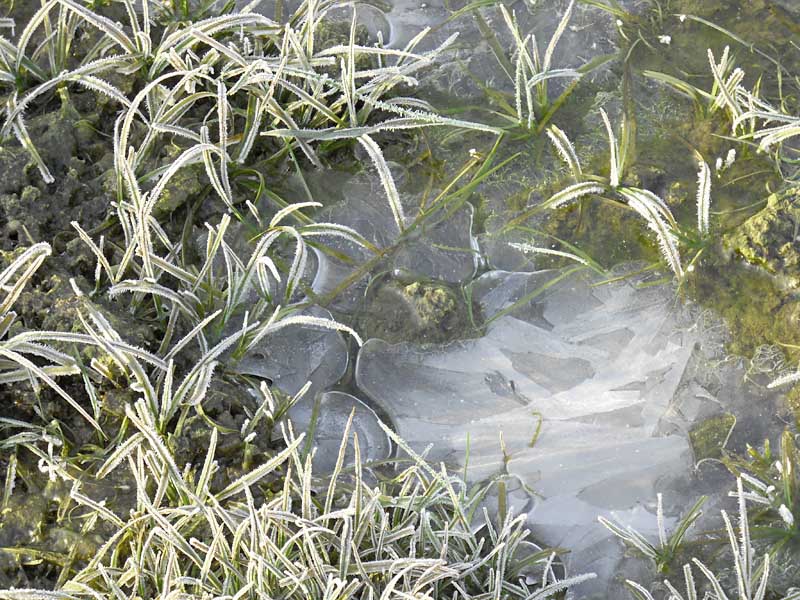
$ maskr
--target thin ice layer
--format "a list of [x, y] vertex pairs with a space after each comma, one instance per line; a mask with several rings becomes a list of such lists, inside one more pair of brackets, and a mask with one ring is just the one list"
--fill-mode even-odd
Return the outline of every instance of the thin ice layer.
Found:
[[361, 461], [367, 464], [388, 459], [391, 453], [391, 443], [385, 431], [380, 427], [378, 418], [374, 411], [357, 398], [344, 392], [332, 391], [318, 395], [314, 402], [300, 402], [289, 414], [295, 430], [310, 433], [315, 451], [313, 461], [314, 472], [318, 475], [326, 475], [334, 471], [342, 442], [342, 430], [352, 415], [352, 422], [345, 452], [343, 466], [352, 466], [355, 462], [354, 435], [358, 436]]
[[[686, 438], [678, 435], [662, 435], [660, 424], [674, 397], [695, 341], [681, 328], [676, 317], [673, 292], [668, 286], [637, 288], [632, 282], [621, 282], [595, 287], [586, 275], [576, 275], [547, 288], [557, 272], [517, 273], [491, 272], [478, 279], [472, 291], [487, 316], [500, 314], [481, 338], [427, 349], [413, 344], [391, 345], [371, 339], [360, 352], [356, 372], [358, 386], [390, 417], [400, 435], [419, 451], [433, 444], [429, 457], [462, 466], [469, 446], [469, 478], [476, 480], [505, 472], [519, 477], [538, 494], [529, 518], [544, 542], [571, 548], [570, 563], [582, 566], [599, 561], [603, 575], [610, 576], [620, 548], [597, 523], [597, 515], [615, 515], [624, 522], [636, 516], [636, 507], [652, 500], [666, 479], [686, 474], [691, 459]], [[601, 577], [599, 590], [609, 579]]]
[[[313, 399], [317, 393], [325, 390], [338, 381], [346, 371], [348, 363], [347, 345], [342, 336], [336, 331], [314, 325], [293, 324], [265, 337], [248, 351], [233, 367], [236, 372], [265, 379], [288, 395], [295, 395], [309, 382], [310, 387], [304, 398]], [[332, 320], [331, 314], [323, 308], [311, 307], [303, 310], [299, 315]]]
[[352, 228], [371, 245], [370, 249], [358, 246], [350, 241], [337, 236], [321, 236], [316, 240], [325, 246], [314, 250], [319, 265], [311, 288], [316, 295], [331, 300], [327, 305], [337, 311], [347, 314], [354, 312], [365, 292], [369, 278], [369, 269], [364, 269], [376, 256], [376, 251], [383, 251], [385, 260], [381, 265], [371, 264], [372, 269], [396, 271], [407, 278], [432, 279], [449, 283], [460, 283], [471, 279], [477, 270], [479, 253], [476, 238], [472, 235], [473, 209], [468, 203], [451, 213], [440, 210], [417, 222], [418, 208], [411, 197], [404, 195], [406, 218], [406, 230], [401, 234], [378, 181], [366, 175], [361, 175], [348, 182], [343, 198], [322, 210], [318, 216], [319, 221], [329, 221]]

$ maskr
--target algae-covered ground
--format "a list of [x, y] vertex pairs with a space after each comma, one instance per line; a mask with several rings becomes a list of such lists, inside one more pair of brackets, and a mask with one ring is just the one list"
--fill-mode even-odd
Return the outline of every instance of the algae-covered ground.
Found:
[[[733, 134], [730, 113], [716, 99], [707, 48], [719, 59], [725, 46], [743, 74], [742, 85], [791, 116], [800, 114], [800, 15], [790, 3], [674, 0], [621, 2], [579, 1], [563, 42], [544, 59], [580, 73], [552, 79], [535, 100], [516, 93], [512, 61], [523, 62], [496, 3], [432, 3], [409, 13], [430, 19], [431, 37], [407, 53], [430, 51], [458, 29], [462, 38], [385, 86], [372, 87], [373, 101], [346, 91], [350, 73], [367, 80], [403, 52], [349, 54], [345, 46], [379, 47], [385, 35], [401, 36], [408, 26], [391, 6], [368, 8], [388, 15], [376, 21], [341, 18], [334, 3], [316, 34], [258, 48], [272, 59], [292, 46], [309, 51], [309, 64], [269, 62], [263, 74], [291, 81], [261, 97], [233, 98], [267, 80], [195, 93], [192, 82], [181, 82], [194, 104], [173, 99], [157, 110], [176, 119], [158, 129], [157, 140], [138, 156], [133, 146], [150, 141], [152, 123], [134, 119], [122, 133], [120, 99], [103, 87], [106, 81], [130, 101], [151, 83], [152, 55], [79, 86], [64, 81], [16, 112], [18, 98], [38, 86], [38, 69], [0, 45], [5, 124], [0, 142], [0, 271], [38, 242], [48, 242], [52, 253], [30, 276], [13, 304], [13, 316], [0, 315], [0, 340], [30, 332], [119, 332], [128, 345], [188, 373], [209, 349], [256, 321], [309, 315], [313, 326], [329, 318], [356, 336], [281, 346], [232, 344], [214, 356], [214, 365], [191, 382], [200, 391], [157, 427], [176, 468], [221, 491], [273, 459], [287, 445], [278, 433], [282, 404], [301, 390], [285, 382], [308, 376], [316, 393], [355, 393], [355, 337], [431, 347], [480, 338], [493, 320], [473, 297], [477, 278], [491, 269], [511, 272], [587, 270], [606, 282], [653, 273], [640, 287], [675, 281], [675, 301], [707, 311], [724, 326], [722, 361], [749, 363], [769, 350], [775, 364], [754, 376], [756, 388], [787, 374], [800, 362], [800, 189], [792, 140], [764, 153], [753, 136]], [[132, 408], [143, 387], [109, 347], [55, 336], [52, 351], [24, 346], [34, 356], [23, 379], [10, 348], [0, 361], [0, 481], [6, 481], [0, 513], [0, 588], [58, 588], [82, 569], [116, 532], [110, 522], [87, 516], [74, 502], [74, 487], [124, 518], [139, 508], [134, 454], [113, 458], [133, 438]], [[779, 399], [786, 409], [747, 429], [760, 437], [731, 436], [738, 416], [712, 409], [687, 434], [695, 460], [745, 470], [736, 460], [769, 437], [785, 454], [751, 458], [775, 482], [786, 474], [769, 471], [775, 460], [795, 460], [782, 429], [796, 433], [800, 388], [787, 387]], [[6, 0], [0, 14], [18, 22], [5, 38], [15, 43], [31, 15], [54, 13], [25, 43], [43, 49], [55, 38], [62, 46], [32, 53], [51, 77], [105, 57], [96, 23], [73, 23], [82, 13], [54, 0], [42, 7]], [[676, 278], [653, 227], [614, 192], [618, 188], [645, 189], [659, 196], [675, 222], [670, 237], [681, 251], [682, 271]], [[180, 44], [162, 60], [178, 71], [197, 69], [206, 86], [219, 56], [246, 51], [263, 30], [202, 39], [212, 50], [201, 57]], [[584, 177], [602, 189], [553, 209], [544, 202], [580, 179], [553, 149], [551, 124], [571, 140]], [[543, 49], [569, 2], [513, 2], [516, 25], [536, 31]], [[151, 16], [155, 39], [190, 21], [226, 8], [217, 4], [162, 2]], [[244, 144], [256, 110], [274, 110], [261, 126], [284, 134], [254, 135], [249, 155], [236, 155], [223, 170], [214, 151]], [[234, 301], [228, 290], [235, 275], [249, 269], [249, 252], [274, 234], [274, 244], [251, 268], [259, 272]], [[710, 226], [698, 231], [698, 163], [710, 164]], [[282, 466], [260, 483], [257, 500], [295, 493]], [[152, 208], [133, 200], [128, 170], [148, 193], [165, 172], [171, 175]], [[112, 24], [129, 19], [124, 1], [76, 2], [100, 13]], [[791, 563], [798, 543], [797, 527], [784, 518], [789, 531], [774, 554]], [[139, 109], [153, 114], [167, 92], [167, 82], [142, 97]], [[173, 500], [167, 467], [146, 493]], [[263, 13], [293, 26], [288, 5], [264, 2]], [[604, 107], [619, 138], [619, 165], [610, 157]], [[423, 111], [486, 126], [472, 130], [449, 122], [425, 123]], [[800, 584], [794, 569], [785, 567], [774, 597]], [[312, 66], [320, 72], [303, 84], [321, 96], [316, 100], [290, 76]], [[202, 341], [169, 353], [168, 347], [208, 326]], [[46, 365], [60, 385], [43, 384], [31, 368]], [[102, 436], [65, 398], [75, 398], [102, 428]], [[754, 518], [769, 535], [776, 516], [765, 509]], [[526, 99], [537, 114], [529, 123], [519, 117]], [[67, 27], [73, 39], [62, 43], [50, 28]], [[147, 243], [138, 241], [144, 234], [137, 210], [153, 232]], [[195, 142], [203, 147], [175, 173]], [[234, 58], [220, 72], [242, 74]], [[230, 139], [220, 121], [242, 127]], [[252, 356], [281, 365], [252, 367]], [[117, 145], [124, 132], [132, 146], [121, 153]], [[269, 402], [257, 394], [260, 385], [272, 388]], [[221, 221], [233, 232], [221, 246]], [[229, 95], [231, 115], [216, 112]], [[330, 132], [350, 127], [357, 133], [338, 136]], [[244, 435], [261, 418], [259, 435]], [[214, 469], [206, 457], [214, 439]], [[785, 508], [800, 516], [799, 500]], [[522, 299], [536, 299], [551, 283]], [[72, 367], [64, 374], [48, 361]], [[393, 126], [369, 128], [396, 117]], [[25, 132], [13, 121], [24, 114]], [[328, 488], [315, 481], [315, 496]], [[115, 468], [130, 461], [132, 472]]]

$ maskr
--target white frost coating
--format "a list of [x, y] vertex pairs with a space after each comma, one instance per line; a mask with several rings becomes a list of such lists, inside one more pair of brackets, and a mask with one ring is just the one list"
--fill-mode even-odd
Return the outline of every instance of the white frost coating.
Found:
[[[696, 340], [681, 328], [672, 312], [674, 293], [668, 286], [637, 289], [625, 282], [591, 288], [583, 273], [557, 284], [529, 304], [493, 322], [483, 338], [433, 348], [371, 340], [361, 349], [356, 370], [357, 385], [390, 416], [400, 435], [419, 451], [433, 443], [430, 458], [462, 465], [469, 437], [469, 479], [478, 480], [503, 471], [517, 476], [537, 493], [529, 518], [538, 541], [571, 549], [568, 561], [580, 570], [598, 570], [599, 579], [584, 591], [605, 594], [622, 551], [597, 522], [598, 515], [654, 529], [656, 518], [641, 507], [653, 501], [665, 478], [681, 477], [690, 470], [690, 450], [684, 436], [662, 434], [664, 417], [672, 403]], [[555, 272], [511, 273], [494, 271], [483, 276], [475, 284], [474, 294], [486, 315], [493, 315], [556, 276]], [[534, 447], [529, 446], [539, 423], [539, 414], [544, 422]], [[505, 458], [498, 440], [501, 431], [505, 445]]]

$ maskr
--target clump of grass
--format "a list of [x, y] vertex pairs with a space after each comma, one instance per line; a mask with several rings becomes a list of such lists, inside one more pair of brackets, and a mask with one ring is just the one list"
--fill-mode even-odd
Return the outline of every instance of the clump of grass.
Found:
[[[788, 113], [782, 96], [779, 108], [761, 96], [761, 78], [749, 89], [742, 84], [745, 74], [741, 68], [735, 67], [730, 48], [726, 45], [718, 62], [711, 48], [707, 51], [713, 82], [711, 90], [707, 92], [693, 88], [697, 94], [707, 99], [709, 114], [722, 108], [731, 124], [731, 135], [744, 144], [756, 145], [760, 152], [775, 152], [776, 165], [780, 168], [783, 161], [783, 144], [788, 140], [800, 135], [800, 117]], [[780, 76], [783, 67], [776, 63]]]
[[[733, 587], [729, 588], [723, 585], [721, 576], [695, 557], [692, 562], [702, 574], [707, 584], [705, 591], [696, 582], [691, 565], [687, 564], [683, 568], [685, 592], [681, 592], [667, 579], [663, 583], [667, 593], [663, 596], [666, 600], [696, 600], [700, 598], [714, 598], [721, 600], [736, 598], [740, 600], [763, 600], [767, 597], [770, 572], [770, 555], [766, 553], [760, 563], [755, 559], [756, 552], [751, 539], [748, 513], [746, 504], [747, 497], [741, 477], [732, 495], [738, 499], [738, 532], [734, 527], [730, 517], [724, 509], [721, 514], [723, 519], [731, 553], [730, 562], [735, 578]], [[640, 583], [628, 580], [627, 584], [636, 600], [655, 600], [653, 593]], [[793, 590], [782, 596], [782, 600], [797, 600], [800, 596], [800, 590]], [[622, 530], [621, 534], [629, 535]]]
[[[552, 59], [558, 43], [569, 23], [576, 3], [572, 0], [564, 12], [542, 55], [535, 35], [531, 34], [523, 35], [517, 22], [516, 15], [501, 4], [500, 11], [506, 25], [514, 40], [513, 65], [513, 73], [507, 73], [514, 83], [514, 104], [516, 125], [531, 129], [536, 127], [540, 130], [539, 123], [545, 124], [550, 115], [552, 105], [548, 93], [548, 81], [557, 78], [579, 79], [583, 73], [577, 70], [568, 68], [552, 69]], [[501, 67], [507, 61], [500, 60]]]
[[[286, 430], [286, 447], [266, 463], [220, 490], [212, 485], [216, 469], [213, 442], [202, 468], [186, 476], [170, 465], [154, 431], [147, 425], [146, 406], [140, 405], [128, 415], [143, 437], [127, 458], [138, 486], [135, 515], [124, 521], [82, 495], [76, 485], [71, 496], [96, 518], [113, 520], [120, 528], [88, 565], [61, 587], [65, 597], [117, 597], [134, 593], [144, 597], [179, 595], [306, 598], [475, 597], [548, 598], [585, 577], [554, 581], [549, 553], [530, 553], [524, 516], [509, 517], [496, 526], [489, 523], [479, 532], [473, 532], [473, 518], [479, 507], [481, 494], [469, 495], [462, 482], [443, 471], [436, 471], [417, 455], [395, 474], [369, 487], [360, 470], [358, 438], [354, 436], [356, 471], [345, 475], [342, 469], [349, 427], [348, 422], [335, 473], [326, 484], [313, 479], [310, 456], [302, 457], [298, 450], [304, 438]], [[525, 580], [538, 564], [543, 574], [534, 583]], [[11, 592], [5, 598], [26, 597]]]
[[783, 432], [778, 450], [774, 451], [767, 439], [761, 450], [748, 445], [746, 457], [727, 456], [724, 460], [726, 466], [743, 481], [745, 499], [753, 505], [755, 509], [750, 519], [752, 531], [757, 539], [764, 541], [768, 544], [770, 553], [773, 557], [794, 555], [800, 547], [800, 475], [800, 452], [795, 435], [788, 430]]
[[[570, 185], [559, 191], [543, 202], [542, 207], [554, 209], [574, 203], [585, 197], [611, 195], [615, 201], [622, 202], [641, 217], [656, 236], [663, 259], [680, 281], [685, 275], [679, 244], [684, 233], [664, 200], [649, 190], [624, 184], [626, 150], [621, 146], [606, 112], [600, 108], [600, 115], [607, 134], [609, 147], [609, 173], [607, 177], [592, 176], [585, 173], [580, 164], [576, 151], [565, 133], [555, 125], [549, 126], [546, 133], [560, 158], [564, 161], [576, 183]], [[711, 182], [710, 167], [700, 158], [699, 165], [697, 199], [697, 228], [700, 236], [707, 235], [710, 225]]]
[[624, 527], [603, 517], [598, 518], [599, 522], [612, 533], [623, 541], [626, 545], [654, 563], [658, 572], [666, 574], [671, 570], [672, 564], [683, 547], [688, 531], [702, 514], [701, 509], [707, 498], [703, 495], [695, 503], [681, 518], [674, 532], [668, 533], [666, 529], [662, 494], [657, 494], [657, 510], [656, 514], [658, 534], [658, 543], [652, 543], [643, 535], [630, 526]]
[[[140, 183], [162, 173], [141, 172], [163, 136], [193, 144], [180, 156], [181, 165], [202, 161], [216, 192], [230, 206], [236, 203], [229, 183], [228, 164], [244, 164], [261, 134], [282, 141], [288, 148], [300, 150], [314, 165], [322, 162], [309, 142], [344, 139], [381, 131], [445, 125], [496, 131], [491, 127], [440, 117], [431, 110], [420, 110], [420, 102], [394, 94], [397, 86], [417, 83], [414, 74], [446, 50], [452, 39], [430, 52], [414, 53], [423, 35], [417, 36], [402, 50], [362, 46], [355, 42], [355, 13], [349, 43], [320, 49], [314, 39], [328, 12], [340, 5], [334, 0], [303, 2], [285, 25], [253, 12], [218, 14], [197, 21], [178, 19], [165, 28], [152, 23], [153, 0], [146, 0], [138, 12], [130, 0], [123, 1], [128, 19], [125, 27], [73, 0], [48, 0], [21, 32], [17, 46], [5, 40], [0, 45], [0, 82], [14, 87], [7, 99], [2, 135], [13, 133], [30, 153], [48, 183], [55, 180], [26, 133], [24, 111], [59, 86], [78, 85], [114, 99], [126, 111], [117, 125], [117, 170], [132, 194], [133, 177]], [[67, 61], [71, 41], [78, 26], [96, 29], [100, 40], [75, 68]], [[142, 90], [132, 98], [101, 77], [113, 74], [137, 78]], [[129, 146], [135, 121], [147, 131], [131, 155]], [[44, 33], [45, 41], [32, 53], [28, 48], [31, 39]], [[185, 119], [196, 111], [206, 117]], [[39, 66], [47, 55], [49, 68]], [[374, 118], [379, 110], [384, 118]]]

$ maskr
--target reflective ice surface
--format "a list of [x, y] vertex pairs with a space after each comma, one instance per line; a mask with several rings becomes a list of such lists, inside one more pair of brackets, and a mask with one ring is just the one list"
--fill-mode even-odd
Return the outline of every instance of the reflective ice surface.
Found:
[[[313, 448], [315, 448], [313, 463], [314, 470], [319, 473], [332, 473], [335, 467], [342, 441], [342, 432], [352, 413], [351, 434], [358, 435], [360, 456], [363, 463], [371, 463], [389, 458], [392, 450], [390, 440], [379, 424], [379, 420], [374, 411], [357, 398], [349, 394], [334, 391], [320, 394], [314, 402], [303, 402], [293, 409], [290, 416], [295, 430], [311, 432]], [[344, 467], [353, 466], [355, 459], [353, 436], [349, 436], [343, 464]]]
[[[668, 286], [637, 288], [635, 280], [594, 286], [592, 279], [580, 273], [564, 280], [490, 324], [481, 338], [435, 347], [369, 341], [360, 352], [356, 372], [358, 386], [389, 416], [401, 436], [420, 452], [431, 443], [430, 458], [462, 466], [469, 447], [468, 476], [475, 481], [502, 473], [513, 474], [536, 492], [529, 519], [542, 542], [571, 549], [569, 563], [582, 569], [600, 570], [602, 587], [620, 556], [619, 546], [596, 521], [599, 514], [646, 525], [652, 520], [643, 510], [669, 478], [683, 477], [692, 467], [687, 437], [667, 432], [662, 418], [668, 412], [696, 341], [679, 319], [672, 289]], [[515, 273], [489, 272], [476, 281], [474, 293], [488, 317], [530, 295], [555, 276], [554, 272]]]

